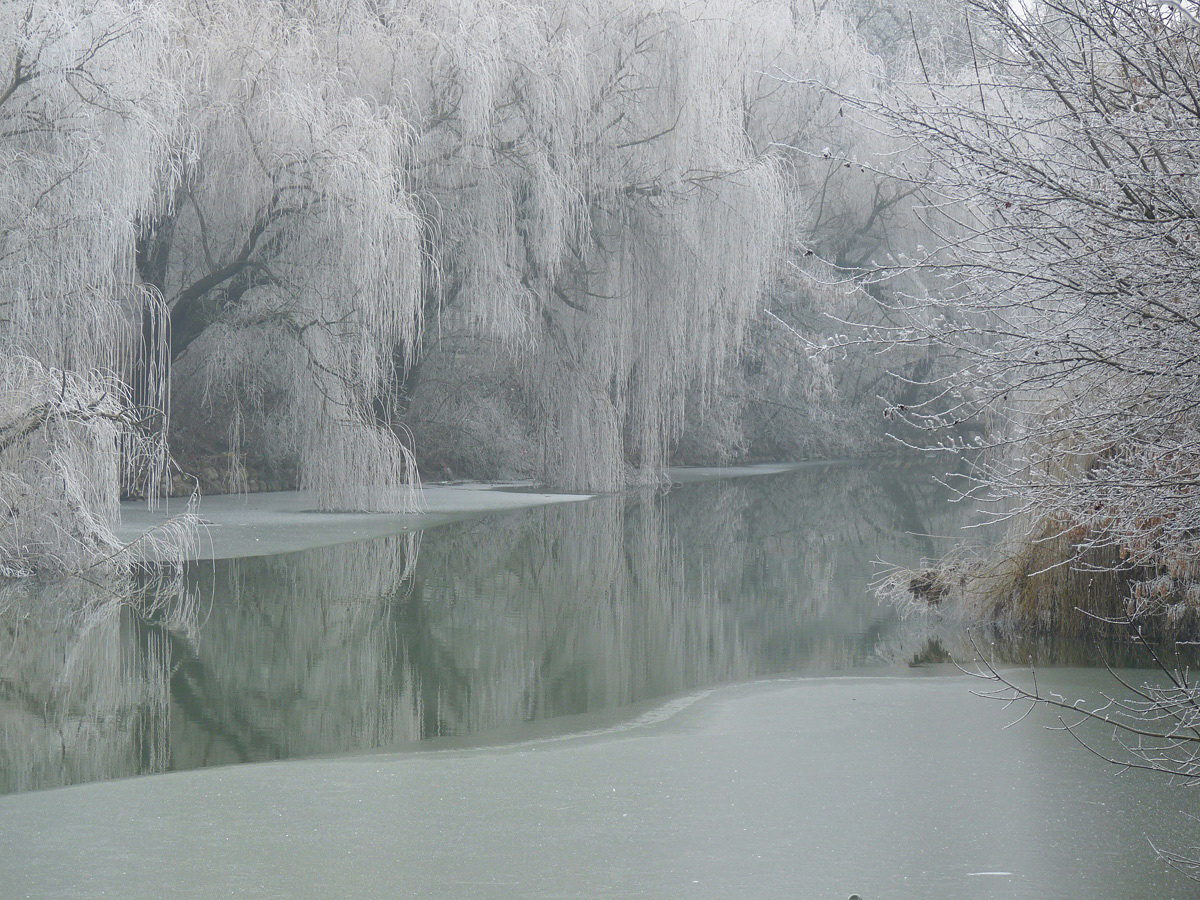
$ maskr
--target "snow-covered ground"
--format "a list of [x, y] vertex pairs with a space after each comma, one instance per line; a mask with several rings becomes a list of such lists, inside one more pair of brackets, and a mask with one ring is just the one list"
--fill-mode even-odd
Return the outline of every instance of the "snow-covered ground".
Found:
[[[588, 500], [595, 495], [541, 492], [526, 484], [424, 484], [420, 497], [420, 511], [407, 513], [325, 513], [316, 511], [311, 495], [299, 491], [204, 496], [197, 510], [202, 522], [197, 559], [222, 559], [275, 554], [380, 537], [439, 525], [465, 518], [547, 504]], [[117, 536], [128, 543], [185, 510], [187, 501], [175, 498], [153, 513], [144, 502], [133, 501], [122, 504], [122, 524]], [[680, 483], [709, 479], [777, 474], [813, 463], [785, 464], [719, 468], [678, 468], [670, 470], [671, 480]]]
[[818, 462], [772, 463], [724, 467], [703, 467], [695, 466], [669, 468], [669, 476], [672, 482], [679, 484], [718, 478], [731, 478], [777, 474], [811, 466], [825, 466], [837, 463], [827, 461]]
[[[380, 537], [433, 526], [474, 516], [547, 504], [588, 500], [590, 495], [504, 490], [512, 485], [470, 484], [445, 485], [434, 484], [423, 487], [419, 511], [407, 513], [328, 513], [315, 511], [312, 496], [299, 491], [204, 496], [197, 510], [202, 522], [197, 559], [220, 559], [275, 554]], [[187, 501], [176, 499], [153, 513], [141, 502], [122, 503], [122, 526], [118, 533], [121, 539], [129, 542], [185, 510]]]

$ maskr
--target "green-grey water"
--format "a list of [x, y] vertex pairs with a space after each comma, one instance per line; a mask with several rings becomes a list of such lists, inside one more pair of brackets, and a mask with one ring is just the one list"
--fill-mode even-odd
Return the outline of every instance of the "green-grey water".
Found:
[[[950, 549], [971, 510], [956, 504], [919, 468], [891, 465], [812, 466], [787, 474], [683, 484], [674, 489], [498, 514], [409, 534], [270, 557], [198, 563], [169, 591], [147, 581], [9, 588], [0, 606], [0, 788], [0, 867], [19, 874], [20, 896], [529, 896], [866, 897], [1166, 898], [1192, 896], [1186, 882], [1156, 861], [1145, 840], [1186, 845], [1189, 794], [1144, 773], [1114, 781], [1110, 767], [1034, 719], [1006, 729], [1015, 716], [970, 692], [927, 635], [871, 594], [881, 561], [912, 564]], [[1086, 666], [1057, 673], [1067, 690], [1095, 690], [1108, 673]], [[48, 787], [214, 767], [227, 768], [52, 791]], [[636, 830], [611, 821], [610, 792]], [[277, 767], [227, 764], [304, 759]], [[106, 847], [80, 860], [76, 846]], [[310, 827], [318, 843], [292, 840]]]
[[923, 471], [898, 466], [817, 466], [782, 475], [689, 483], [675, 489], [536, 508], [391, 537], [274, 556], [195, 563], [188, 574], [184, 599], [141, 594], [128, 603], [109, 603], [114, 587], [84, 583], [14, 592], [4, 613], [2, 788], [8, 792], [152, 772], [387, 747], [431, 737], [458, 736], [549, 718], [611, 710], [708, 686], [780, 674], [878, 664], [897, 615], [870, 595], [879, 560], [912, 561], [944, 549], [962, 514]]

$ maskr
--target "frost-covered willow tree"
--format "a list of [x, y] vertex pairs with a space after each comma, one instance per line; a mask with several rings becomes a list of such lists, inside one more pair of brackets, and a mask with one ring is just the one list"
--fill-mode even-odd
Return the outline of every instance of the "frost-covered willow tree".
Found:
[[[422, 205], [426, 245], [430, 251], [426, 314], [439, 320], [437, 334], [465, 335], [469, 355], [489, 346], [494, 372], [516, 371], [498, 419], [510, 414], [537, 422], [528, 436], [537, 449], [536, 471], [555, 484], [615, 488], [633, 477], [657, 477], [682, 420], [687, 386], [711, 379], [735, 349], [772, 269], [788, 197], [772, 147], [756, 147], [747, 129], [747, 102], [769, 67], [772, 30], [794, 31], [785, 3], [593, 2], [405, 4], [384, 17], [390, 28], [406, 35], [419, 22], [437, 53], [404, 63], [403, 70], [422, 74], [408, 83], [415, 140], [407, 183]], [[454, 372], [442, 372], [429, 387], [413, 372], [406, 387], [435, 394]], [[478, 415], [480, 397], [464, 397], [464, 415]], [[460, 356], [452, 365], [479, 365]]]
[[[846, 70], [836, 19], [782, 0], [412, 0], [332, 0], [248, 5], [229, 2], [71, 4], [33, 0], [5, 5], [2, 202], [5, 401], [4, 438], [7, 520], [36, 515], [44, 525], [4, 531], [14, 559], [59, 541], [49, 533], [68, 520], [94, 537], [112, 523], [121, 471], [126, 489], [153, 493], [162, 480], [164, 438], [188, 461], [222, 455], [231, 488], [241, 485], [245, 467], [290, 468], [323, 508], [396, 508], [411, 503], [415, 472], [408, 422], [416, 401], [449, 397], [509, 455], [534, 458], [529, 471], [560, 485], [606, 489], [658, 477], [691, 407], [706, 405], [772, 279], [803, 189], [795, 137], [798, 83], [777, 77], [814, 54]], [[51, 503], [27, 503], [28, 483], [53, 469], [64, 486]], [[467, 353], [445, 353], [440, 340], [462, 337]], [[481, 393], [458, 390], [468, 372]]]
[[[544, 469], [573, 484], [614, 483], [625, 466], [658, 467], [681, 432], [680, 412], [688, 413], [689, 447], [713, 447], [718, 454], [744, 441], [743, 423], [755, 432], [768, 415], [746, 413], [750, 391], [729, 388], [743, 375], [731, 367], [745, 329], [768, 296], [782, 307], [799, 288], [779, 282], [777, 261], [790, 249], [801, 260], [816, 249], [848, 269], [862, 262], [909, 198], [901, 184], [877, 177], [871, 160], [885, 145], [880, 136], [851, 122], [827, 88], [857, 93], [873, 86], [882, 69], [841, 15], [799, 4], [747, 2], [719, 4], [577, 4], [545, 42], [563, 72], [554, 82], [577, 87], [536, 93], [522, 70], [501, 109], [507, 123], [484, 153], [472, 144], [467, 177], [481, 194], [466, 220], [441, 185], [460, 185], [465, 159], [449, 150], [465, 127], [455, 116], [457, 93], [432, 105], [431, 147], [441, 171], [429, 173], [445, 230], [464, 239], [439, 242], [447, 300], [437, 346], [424, 365], [431, 384], [443, 385], [465, 369], [478, 373], [457, 403], [417, 380], [414, 412], [420, 437], [427, 419], [446, 423], [440, 443], [470, 443], [476, 435], [504, 434], [538, 443], [537, 430], [512, 428], [521, 408], [541, 410]], [[787, 366], [788, 376], [761, 387], [777, 411], [779, 399], [812, 406], [801, 384], [814, 382], [814, 373]], [[514, 333], [482, 369], [477, 361], [482, 334]], [[479, 320], [482, 309], [515, 324], [498, 331]], [[805, 357], [790, 344], [769, 363]], [[778, 342], [781, 329], [756, 334], [756, 343]], [[500, 293], [477, 303], [479, 284]], [[517, 373], [494, 360], [521, 360]], [[488, 457], [485, 437], [473, 452]]]
[[919, 216], [918, 182], [907, 174], [897, 178], [895, 158], [907, 148], [872, 115], [862, 115], [853, 98], [887, 95], [893, 81], [905, 82], [922, 69], [912, 41], [918, 36], [930, 63], [953, 57], [965, 22], [958, 7], [935, 0], [912, 3], [887, 0], [852, 0], [842, 3], [793, 6], [793, 29], [771, 31], [773, 65], [765, 69], [764, 89], [748, 108], [749, 131], [758, 147], [772, 147], [791, 189], [791, 213], [784, 251], [788, 262], [764, 299], [764, 314], [752, 322], [744, 351], [729, 365], [711, 402], [693, 404], [679, 453], [688, 460], [773, 459], [896, 451], [894, 437], [903, 424], [885, 417], [882, 399], [899, 377], [905, 382], [905, 404], [929, 394], [921, 384], [945, 366], [934, 350], [913, 344], [878, 353], [879, 348], [846, 341], [859, 325], [894, 322], [891, 296], [902, 287], [900, 279], [880, 279], [879, 270], [933, 239]]
[[684, 451], [720, 460], [720, 440], [731, 440], [751, 458], [786, 458], [823, 454], [850, 455], [880, 449], [884, 436], [876, 398], [890, 368], [911, 368], [911, 361], [891, 357], [885, 365], [873, 354], [844, 355], [836, 361], [811, 351], [829, 336], [846, 331], [845, 321], [875, 321], [878, 295], [862, 274], [913, 240], [912, 185], [883, 173], [896, 143], [875, 124], [863, 121], [843, 97], [873, 95], [902, 64], [875, 55], [853, 20], [854, 6], [828, 5], [818, 13], [802, 8], [793, 11], [793, 31], [771, 31], [775, 63], [766, 73], [759, 94], [749, 106], [749, 130], [757, 147], [774, 148], [790, 184], [792, 211], [784, 249], [788, 262], [764, 299], [765, 314], [751, 324], [751, 341], [722, 377], [716, 403], [694, 406]]
[[347, 76], [343, 67], [368, 11], [347, 8], [335, 25], [317, 12], [303, 16], [282, 5], [201, 4], [182, 10], [178, 41], [189, 51], [176, 75], [186, 92], [178, 148], [182, 169], [167, 210], [146, 225], [138, 250], [138, 274], [162, 294], [170, 314], [170, 346], [181, 403], [187, 406], [192, 428], [215, 427], [202, 410], [217, 408], [216, 426], [228, 431], [232, 487], [238, 486], [242, 446], [249, 444], [270, 461], [293, 459], [299, 466], [300, 486], [314, 491], [321, 508], [393, 508], [408, 504], [415, 474], [409, 449], [391, 428], [389, 382], [416, 346], [421, 314], [422, 254], [415, 205], [401, 178], [411, 133], [397, 111]]
[[113, 535], [121, 486], [147, 472], [152, 480], [165, 464], [164, 447], [143, 424], [165, 414], [165, 369], [160, 344], [137, 351], [143, 319], [152, 323], [162, 315], [159, 297], [138, 285], [134, 272], [134, 245], [140, 222], [165, 206], [161, 185], [170, 179], [173, 157], [169, 151], [179, 103], [178, 87], [167, 77], [171, 24], [160, 3], [29, 1], [0, 4], [0, 577], [75, 569], [119, 550]]
[[196, 4], [180, 14], [187, 65], [178, 75], [187, 96], [179, 153], [184, 170], [167, 211], [145, 230], [138, 257], [140, 277], [160, 290], [169, 306], [179, 402], [213, 417], [236, 452], [241, 442], [299, 462], [301, 485], [317, 488], [323, 507], [394, 505], [385, 488], [407, 483], [413, 472], [402, 417], [421, 380], [422, 335], [461, 331], [519, 376], [515, 388], [523, 417], [537, 421], [537, 472], [560, 485], [618, 487], [637, 471], [654, 477], [682, 420], [687, 385], [709, 381], [737, 347], [776, 257], [788, 196], [773, 147], [750, 137], [749, 109], [781, 40], [798, 29], [788, 4], [773, 2], [445, 2], [385, 3], [326, 0], [300, 5]]

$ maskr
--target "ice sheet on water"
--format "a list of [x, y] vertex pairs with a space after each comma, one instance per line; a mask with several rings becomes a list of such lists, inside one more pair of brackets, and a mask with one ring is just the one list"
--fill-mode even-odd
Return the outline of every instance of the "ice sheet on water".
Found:
[[[1109, 778], [1109, 769], [1058, 735], [1033, 726], [1004, 729], [1010, 714], [969, 694], [970, 681], [960, 677], [854, 678], [760, 682], [679, 700], [632, 722], [570, 740], [436, 753], [374, 755], [209, 769], [0, 798], [0, 859], [15, 897], [195, 897], [326, 896], [440, 898], [645, 897], [754, 898], [837, 897], [852, 883], [863, 897], [1016, 900], [1110, 896], [1143, 900], [1188, 896], [1186, 882], [1157, 865], [1142, 836], [1173, 827], [1177, 793], [1161, 782]], [[1119, 813], [1099, 819], [1070, 814], [1080, 803], [1102, 797]]]

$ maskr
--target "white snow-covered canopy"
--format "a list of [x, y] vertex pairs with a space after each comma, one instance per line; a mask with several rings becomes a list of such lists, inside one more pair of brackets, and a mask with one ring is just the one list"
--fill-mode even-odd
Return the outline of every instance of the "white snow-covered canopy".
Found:
[[[687, 392], [703, 397], [737, 352], [750, 318], [775, 272], [798, 202], [793, 120], [816, 89], [777, 73], [813, 70], [813, 57], [843, 55], [846, 32], [784, 0], [411, 0], [314, 0], [304, 3], [30, 0], [0, 10], [0, 101], [0, 437], [0, 472], [12, 483], [5, 496], [66, 497], [77, 482], [91, 544], [109, 542], [121, 486], [152, 494], [163, 484], [167, 441], [200, 430], [228, 452], [230, 488], [240, 485], [244, 450], [294, 466], [323, 509], [398, 509], [413, 505], [417, 471], [403, 415], [427, 347], [445, 329], [467, 334], [518, 378], [523, 418], [537, 423], [536, 469], [550, 483], [593, 490], [658, 479], [683, 425]], [[31, 553], [11, 498], [0, 528], [4, 559]], [[38, 411], [60, 427], [39, 429], [54, 453], [17, 434], [24, 417]]]

